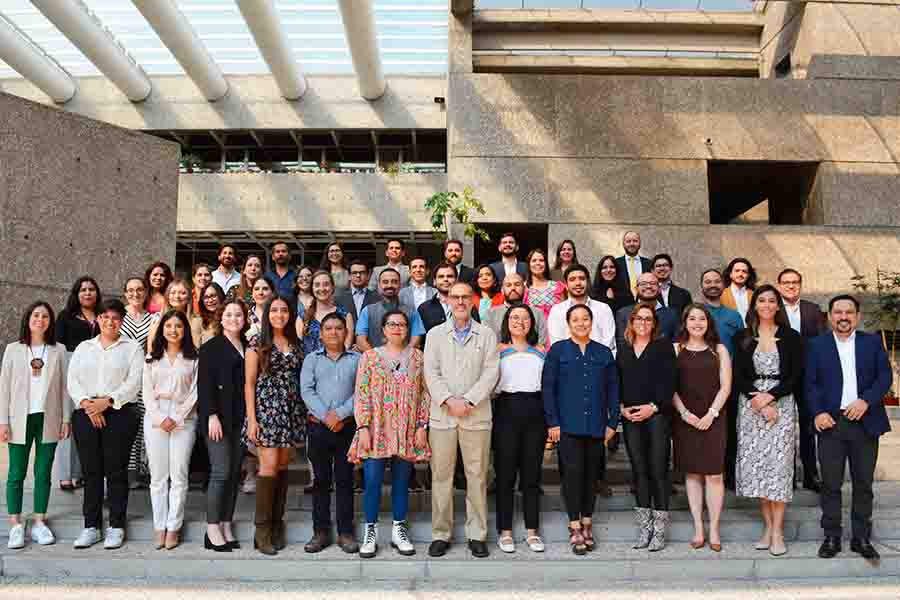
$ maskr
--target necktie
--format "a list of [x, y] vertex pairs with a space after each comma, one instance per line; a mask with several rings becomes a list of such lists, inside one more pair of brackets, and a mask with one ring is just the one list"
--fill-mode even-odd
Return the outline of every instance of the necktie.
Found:
[[630, 262], [631, 262], [631, 266], [628, 270], [629, 277], [631, 290], [633, 294], [636, 294], [637, 288], [637, 264], [636, 266], [637, 257], [628, 257]]

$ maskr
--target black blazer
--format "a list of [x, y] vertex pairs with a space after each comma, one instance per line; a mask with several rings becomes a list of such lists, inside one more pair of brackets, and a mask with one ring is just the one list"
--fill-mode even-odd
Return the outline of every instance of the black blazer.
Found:
[[[615, 258], [619, 278], [628, 284], [631, 284], [628, 276], [628, 271], [624, 255], [619, 257]], [[652, 272], [652, 264], [650, 259], [641, 256], [640, 259], [642, 267], [642, 273]]]
[[198, 380], [198, 427], [204, 436], [208, 436], [208, 417], [214, 414], [219, 417], [225, 436], [237, 431], [243, 426], [245, 415], [244, 387], [245, 379], [244, 359], [224, 335], [218, 335], [204, 344], [199, 351]]
[[[359, 316], [353, 298], [352, 287], [343, 290], [335, 296], [335, 304], [343, 306], [353, 317], [355, 323], [359, 323]], [[364, 308], [369, 305], [381, 301], [381, 296], [375, 291], [367, 288], [364, 297], [362, 307]]]
[[[494, 273], [498, 286], [501, 286], [506, 274], [502, 259], [490, 264], [490, 267]], [[528, 267], [523, 261], [519, 260], [517, 263], [516, 271], [523, 279], [527, 281], [528, 275]]]
[[[777, 399], [801, 391], [804, 359], [802, 342], [799, 335], [788, 325], [779, 327], [775, 334], [777, 339], [776, 346], [779, 354], [780, 368], [779, 383], [768, 392]], [[753, 354], [758, 345], [750, 330], [745, 328], [734, 336], [733, 342], [735, 349], [734, 379], [737, 390], [746, 395], [759, 391], [754, 385], [757, 375], [753, 361]]]
[[692, 294], [687, 290], [672, 283], [669, 291], [667, 307], [671, 308], [676, 314], [680, 324], [683, 309], [692, 302]]
[[459, 266], [457, 281], [462, 282], [468, 283], [474, 287], [476, 284], [476, 274], [473, 268], [471, 268], [461, 263]]
[[820, 307], [816, 303], [801, 299], [799, 302], [800, 306], [801, 322], [801, 330], [800, 335], [804, 338], [810, 338], [815, 337], [823, 333], [827, 330], [825, 316]]

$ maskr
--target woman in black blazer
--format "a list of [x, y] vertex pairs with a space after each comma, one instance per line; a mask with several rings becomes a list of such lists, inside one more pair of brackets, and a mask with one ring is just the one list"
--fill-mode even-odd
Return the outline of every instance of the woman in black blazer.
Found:
[[246, 340], [245, 334], [249, 325], [247, 307], [241, 299], [231, 299], [222, 306], [220, 320], [223, 332], [202, 346], [199, 353], [198, 406], [198, 427], [206, 442], [211, 468], [207, 496], [207, 533], [204, 540], [205, 547], [219, 552], [227, 552], [240, 547], [233, 534], [232, 521], [240, 478], [240, 470], [243, 451], [241, 432], [245, 417], [244, 384], [244, 355]]
[[801, 384], [803, 352], [800, 336], [790, 327], [779, 292], [772, 285], [762, 285], [753, 292], [746, 317], [747, 327], [734, 337], [735, 353], [734, 382], [738, 392], [736, 484], [736, 495], [759, 499], [765, 528], [763, 536], [755, 546], [760, 550], [769, 550], [772, 555], [779, 556], [787, 551], [784, 541], [784, 517], [786, 505], [792, 500], [794, 469], [795, 419], [794, 392]]

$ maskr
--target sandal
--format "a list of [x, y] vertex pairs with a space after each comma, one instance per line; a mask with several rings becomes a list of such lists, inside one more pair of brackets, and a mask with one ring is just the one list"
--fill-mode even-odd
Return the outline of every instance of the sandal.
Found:
[[581, 532], [581, 528], [575, 528], [569, 527], [570, 538], [569, 542], [572, 549], [573, 553], [580, 556], [586, 554], [586, 549], [585, 540]]
[[582, 522], [582, 528], [583, 536], [587, 552], [590, 552], [594, 550], [595, 545], [592, 528], [592, 522]]

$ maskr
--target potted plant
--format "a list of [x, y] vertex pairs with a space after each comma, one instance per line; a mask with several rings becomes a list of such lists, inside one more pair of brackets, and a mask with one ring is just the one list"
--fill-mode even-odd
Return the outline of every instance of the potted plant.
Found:
[[189, 153], [182, 156], [180, 163], [180, 167], [187, 173], [193, 173], [197, 169], [202, 168], [203, 161], [201, 157], [194, 154]]
[[452, 221], [463, 226], [463, 235], [468, 238], [473, 239], [477, 237], [485, 241], [490, 241], [490, 236], [486, 231], [471, 221], [472, 212], [482, 215], [486, 214], [483, 204], [475, 197], [472, 189], [466, 186], [461, 195], [454, 191], [449, 191], [436, 193], [426, 200], [425, 208], [431, 212], [431, 225], [439, 238], [444, 240], [448, 237]]
[[867, 325], [880, 332], [883, 345], [888, 355], [892, 370], [895, 374], [891, 390], [885, 397], [885, 404], [897, 405], [897, 385], [898, 385], [896, 352], [898, 339], [897, 330], [900, 323], [900, 272], [883, 270], [877, 267], [875, 275], [875, 281], [872, 285], [864, 275], [857, 275], [851, 278], [853, 287], [866, 301], [867, 306], [863, 312]]

